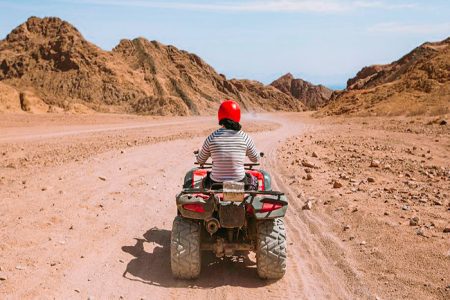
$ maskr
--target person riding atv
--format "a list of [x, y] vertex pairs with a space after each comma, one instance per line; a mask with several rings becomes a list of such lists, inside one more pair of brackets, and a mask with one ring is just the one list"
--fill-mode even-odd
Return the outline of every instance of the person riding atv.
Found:
[[218, 113], [218, 117], [219, 125], [223, 126], [208, 136], [197, 156], [197, 162], [202, 165], [211, 157], [213, 162], [212, 165], [212, 171], [208, 173], [203, 182], [203, 187], [210, 187], [216, 183], [220, 183], [226, 181], [231, 181], [244, 182], [248, 189], [257, 189], [257, 179], [250, 174], [245, 174], [244, 163], [246, 155], [254, 163], [258, 162], [259, 156], [252, 139], [246, 133], [241, 130], [240, 120], [241, 116], [240, 108], [238, 103], [232, 100], [225, 100], [220, 106]]
[[[229, 99], [221, 104], [218, 114], [219, 124], [223, 126], [211, 134], [205, 141], [201, 150], [193, 153], [197, 155], [197, 166], [188, 171], [184, 178], [183, 189], [176, 196], [177, 214], [174, 219], [172, 227], [170, 248], [171, 256], [171, 269], [174, 277], [182, 279], [193, 279], [198, 277], [201, 271], [202, 251], [212, 251], [218, 258], [231, 257], [236, 253], [254, 251], [256, 255], [257, 274], [263, 279], [280, 279], [286, 272], [287, 248], [284, 220], [288, 205], [288, 200], [283, 192], [272, 190], [272, 180], [269, 173], [262, 169], [253, 169], [259, 165], [258, 160], [263, 154], [258, 154], [251, 138], [241, 130], [239, 104]], [[244, 162], [246, 155], [252, 162]], [[206, 162], [210, 156], [213, 163]]]

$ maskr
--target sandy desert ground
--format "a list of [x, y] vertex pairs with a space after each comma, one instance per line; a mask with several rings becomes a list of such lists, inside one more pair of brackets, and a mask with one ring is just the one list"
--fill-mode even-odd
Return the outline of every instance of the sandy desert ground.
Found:
[[259, 150], [267, 153], [261, 166], [270, 171], [277, 187], [289, 194], [290, 204], [286, 219], [288, 234], [288, 269], [285, 277], [278, 281], [262, 281], [257, 277], [254, 254], [221, 260], [208, 253], [204, 253], [201, 277], [193, 282], [172, 279], [169, 258], [170, 229], [175, 212], [174, 196], [180, 189], [183, 176], [193, 163], [192, 151], [200, 147], [205, 136], [217, 126], [213, 117], [162, 118], [115, 115], [7, 114], [0, 117], [0, 294], [2, 299], [151, 299], [168, 298], [201, 299], [271, 298], [298, 299], [450, 299], [450, 129], [426, 117], [346, 119], [312, 119], [308, 113], [246, 114], [243, 128], [251, 133]]

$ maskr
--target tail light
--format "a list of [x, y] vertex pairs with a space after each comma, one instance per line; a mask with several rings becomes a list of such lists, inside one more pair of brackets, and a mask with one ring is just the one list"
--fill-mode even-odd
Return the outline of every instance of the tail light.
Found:
[[259, 212], [268, 212], [276, 210], [281, 208], [283, 205], [278, 203], [264, 202], [262, 207]]
[[204, 213], [205, 211], [205, 210], [202, 204], [194, 203], [190, 204], [184, 204], [183, 207], [184, 209], [195, 212], [200, 213]]

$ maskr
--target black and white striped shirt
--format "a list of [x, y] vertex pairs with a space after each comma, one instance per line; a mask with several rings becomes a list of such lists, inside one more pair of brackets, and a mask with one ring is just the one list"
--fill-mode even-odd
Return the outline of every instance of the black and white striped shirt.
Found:
[[197, 157], [198, 164], [204, 164], [210, 156], [213, 162], [212, 172], [210, 176], [212, 180], [217, 182], [230, 181], [238, 181], [244, 179], [245, 176], [244, 161], [247, 155], [252, 162], [258, 162], [258, 154], [252, 139], [247, 134], [242, 131], [237, 131], [229, 129], [221, 128], [211, 134], [205, 141], [202, 148]]

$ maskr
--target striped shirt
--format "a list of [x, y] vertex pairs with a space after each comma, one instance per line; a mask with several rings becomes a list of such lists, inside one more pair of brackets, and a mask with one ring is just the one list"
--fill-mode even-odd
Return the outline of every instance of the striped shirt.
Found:
[[212, 171], [210, 177], [213, 181], [219, 182], [228, 181], [239, 181], [245, 178], [244, 160], [247, 155], [252, 162], [258, 162], [258, 154], [252, 139], [247, 134], [242, 131], [237, 131], [229, 129], [221, 128], [211, 134], [205, 141], [202, 148], [197, 157], [197, 162], [201, 164], [205, 163], [210, 156], [213, 162]]

